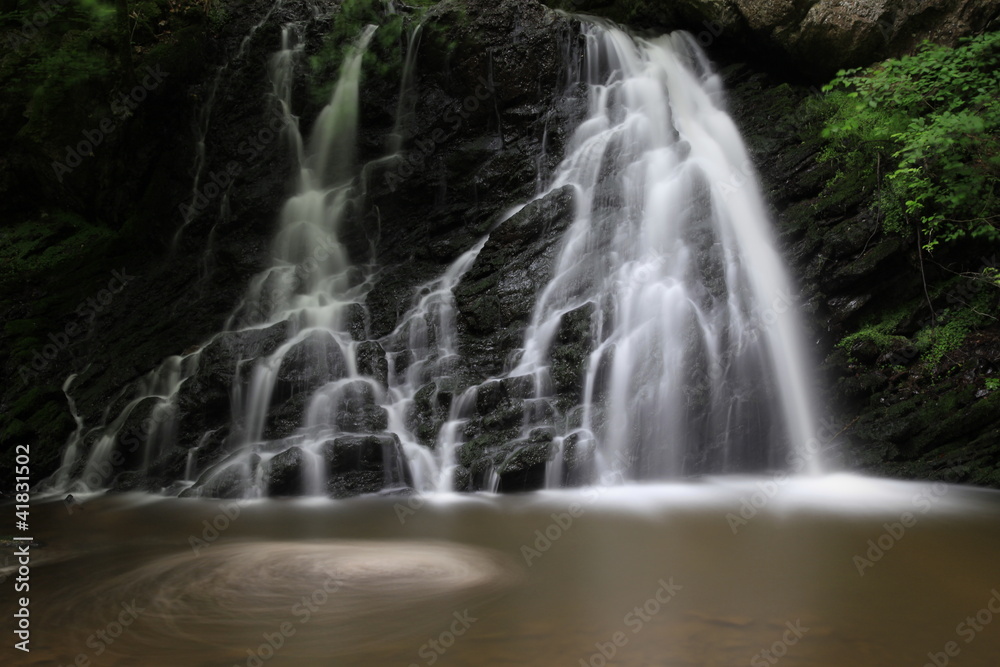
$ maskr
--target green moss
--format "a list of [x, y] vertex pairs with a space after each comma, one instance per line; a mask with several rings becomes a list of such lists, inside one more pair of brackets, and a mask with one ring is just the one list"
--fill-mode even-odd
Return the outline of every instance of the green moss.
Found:
[[967, 337], [971, 332], [985, 326], [995, 319], [988, 313], [996, 296], [988, 291], [975, 296], [968, 304], [958, 307], [948, 308], [939, 313], [934, 324], [919, 331], [915, 337], [916, 346], [922, 352], [921, 361], [933, 367], [941, 363], [944, 358], [961, 348]]
[[14, 280], [27, 280], [33, 275], [55, 272], [68, 261], [102, 248], [117, 235], [104, 226], [92, 224], [80, 217], [63, 211], [55, 211], [40, 218], [23, 222], [10, 227], [0, 227], [0, 286], [8, 284]]
[[18, 441], [26, 439], [30, 436], [31, 431], [23, 421], [19, 419], [11, 419], [0, 432], [0, 442], [5, 443]]
[[20, 395], [7, 411], [6, 418], [12, 420], [22, 417], [27, 418], [33, 407], [43, 400], [48, 391], [36, 386], [32, 386]]
[[[874, 345], [880, 354], [889, 351], [894, 345], [908, 341], [905, 337], [886, 333], [891, 328], [884, 323], [878, 323], [864, 328], [846, 336], [837, 345], [849, 352], [856, 350], [859, 345], [868, 344]], [[856, 360], [852, 355], [852, 360]]]
[[41, 331], [41, 322], [38, 320], [20, 319], [22, 320], [12, 320], [5, 323], [4, 328], [5, 335], [9, 337], [18, 337], [35, 334]]
[[849, 353], [851, 361], [857, 362], [857, 353], [866, 347], [875, 352], [872, 356], [881, 355], [908, 344], [907, 338], [895, 332], [903, 320], [911, 316], [918, 304], [912, 301], [900, 304], [894, 309], [882, 312], [878, 318], [869, 319], [860, 330], [846, 335], [840, 340], [837, 346]]

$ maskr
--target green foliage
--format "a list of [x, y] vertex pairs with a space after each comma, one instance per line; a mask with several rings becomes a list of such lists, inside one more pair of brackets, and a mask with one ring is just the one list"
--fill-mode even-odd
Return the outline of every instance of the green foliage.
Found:
[[72, 30], [64, 35], [58, 47], [46, 52], [26, 68], [31, 80], [37, 82], [26, 111], [29, 122], [22, 133], [39, 138], [46, 134], [49, 122], [69, 110], [75, 112], [81, 108], [86, 108], [95, 96], [99, 98], [108, 85], [114, 63], [109, 53], [98, 45], [102, 39], [102, 31]]
[[837, 346], [847, 351], [854, 362], [854, 352], [863, 347], [873, 347], [880, 356], [908, 343], [906, 338], [894, 333], [901, 321], [910, 315], [914, 307], [914, 303], [903, 303], [893, 310], [882, 313], [880, 319], [868, 321], [859, 331], [846, 335], [839, 342]]
[[[341, 64], [353, 46], [365, 25], [372, 24], [380, 26], [373, 38], [373, 47], [382, 47], [382, 50], [389, 50], [398, 39], [402, 29], [402, 16], [388, 14], [384, 0], [343, 0], [329, 32], [325, 35], [320, 51], [309, 58], [313, 76], [312, 92], [318, 102], [325, 101], [329, 96], [335, 84]], [[392, 60], [396, 61], [401, 58], [397, 53]], [[370, 61], [371, 55], [366, 53], [366, 61]]]
[[1000, 389], [1000, 378], [986, 378], [984, 382], [986, 389], [990, 391], [995, 391]]
[[955, 48], [925, 43], [915, 55], [889, 60], [871, 68], [841, 71], [825, 89], [833, 113], [823, 133], [830, 143], [822, 159], [841, 161], [841, 179], [845, 174], [878, 191], [877, 199], [887, 230], [901, 232], [911, 229], [911, 221], [917, 221], [927, 250], [967, 237], [1000, 242], [1000, 140], [997, 136], [1000, 120], [1000, 31], [965, 39]]
[[[411, 0], [412, 11], [406, 14], [390, 12], [386, 0], [343, 0], [330, 32], [325, 35], [321, 49], [310, 58], [313, 82], [311, 88], [316, 102], [325, 102], [329, 97], [336, 82], [341, 64], [365, 26], [370, 24], [378, 26], [363, 62], [364, 69], [382, 79], [400, 76], [405, 54], [405, 36], [428, 9], [440, 0]], [[429, 29], [433, 40], [440, 41], [440, 31], [431, 25]]]
[[980, 273], [981, 277], [996, 287], [1000, 288], [1000, 268], [994, 267], [984, 267]]
[[994, 312], [997, 295], [992, 289], [977, 292], [967, 303], [955, 298], [949, 299], [954, 305], [938, 312], [933, 320], [925, 319], [910, 339], [899, 333], [902, 324], [913, 318], [921, 302], [909, 302], [890, 312], [883, 313], [880, 319], [869, 320], [860, 330], [845, 336], [839, 341], [838, 346], [848, 352], [852, 362], [857, 362], [856, 354], [868, 347], [869, 356], [879, 356], [914, 348], [916, 353], [905, 355], [919, 363], [923, 371], [932, 374], [946, 370], [939, 366], [950, 354], [960, 349], [969, 335], [995, 322], [996, 318], [989, 313]]
[[964, 342], [970, 330], [970, 318], [967, 311], [961, 309], [952, 317], [948, 317], [949, 313], [944, 314], [947, 319], [941, 324], [921, 330], [916, 337], [917, 349], [922, 351], [921, 360], [932, 366], [938, 365], [944, 356], [959, 349]]
[[[0, 84], [5, 90], [7, 105], [24, 107], [23, 114], [28, 120], [20, 135], [42, 144], [58, 147], [90, 125], [92, 120], [108, 114], [108, 101], [115, 96], [115, 89], [129, 78], [123, 75], [118, 45], [120, 37], [113, 0], [73, 0], [65, 5], [54, 4], [47, 21], [37, 30], [23, 34], [18, 22], [10, 39], [15, 46], [0, 59]], [[138, 67], [144, 56], [159, 45], [172, 42], [173, 29], [182, 29], [186, 24], [203, 20], [205, 10], [201, 0], [129, 0], [128, 37]]]
[[79, 217], [64, 212], [55, 212], [38, 220], [29, 220], [16, 225], [0, 228], [0, 286], [12, 279], [55, 270], [68, 260], [85, 253], [113, 238], [114, 234], [105, 227], [91, 224]]

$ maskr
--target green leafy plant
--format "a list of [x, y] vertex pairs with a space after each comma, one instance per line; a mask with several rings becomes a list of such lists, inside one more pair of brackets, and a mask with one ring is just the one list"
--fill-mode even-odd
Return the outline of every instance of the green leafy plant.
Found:
[[380, 26], [373, 37], [372, 45], [364, 60], [365, 66], [378, 65], [381, 74], [386, 74], [401, 61], [399, 42], [403, 27], [403, 18], [397, 14], [389, 14], [384, 0], [344, 0], [330, 30], [324, 37], [321, 49], [309, 59], [313, 77], [312, 91], [318, 102], [328, 98], [337, 78], [337, 74], [341, 64], [365, 25], [371, 24]]
[[965, 237], [1000, 242], [1000, 139], [997, 135], [1000, 118], [1000, 31], [965, 39], [955, 48], [925, 43], [914, 55], [886, 61], [868, 69], [843, 70], [825, 89], [833, 111], [823, 134], [831, 142], [822, 158], [842, 161], [840, 178], [861, 178], [877, 190], [876, 198], [886, 229], [903, 233], [915, 222], [927, 251]]
[[[312, 93], [317, 102], [323, 102], [328, 98], [336, 81], [340, 65], [365, 25], [371, 24], [378, 26], [368, 50], [364, 56], [363, 65], [366, 70], [380, 78], [398, 77], [401, 73], [406, 44], [405, 36], [416, 24], [430, 7], [437, 4], [440, 0], [410, 0], [407, 14], [391, 11], [385, 0], [344, 0], [329, 32], [325, 35], [321, 49], [309, 59], [312, 72]], [[429, 34], [438, 50], [455, 48], [453, 44], [441, 45], [441, 27], [434, 24], [425, 27], [425, 40]]]

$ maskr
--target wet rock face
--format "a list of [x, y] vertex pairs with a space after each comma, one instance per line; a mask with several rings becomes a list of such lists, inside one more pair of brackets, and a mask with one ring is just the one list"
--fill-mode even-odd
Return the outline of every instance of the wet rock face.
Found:
[[[367, 258], [368, 238], [355, 233], [378, 224], [381, 234], [376, 257], [383, 270], [367, 301], [371, 314], [371, 337], [379, 338], [391, 332], [412, 301], [416, 286], [440, 276], [449, 263], [475, 244], [508, 209], [531, 199], [538, 179], [557, 164], [570, 121], [578, 116], [582, 107], [562, 98], [563, 53], [576, 36], [574, 23], [536, 2], [474, 0], [467, 2], [443, 2], [431, 10], [429, 21], [445, 30], [438, 42], [426, 35], [417, 54], [414, 109], [404, 123], [405, 140], [401, 159], [373, 170], [369, 195], [378, 220], [371, 214], [357, 220], [346, 233], [355, 258]], [[390, 126], [365, 125], [366, 145], [380, 150]], [[396, 104], [393, 97], [381, 100], [366, 97], [362, 104], [362, 118], [377, 118], [380, 108]], [[442, 41], [454, 46], [450, 51], [440, 46]]]
[[272, 354], [288, 337], [288, 327], [286, 323], [279, 323], [265, 329], [221, 333], [200, 352], [197, 373], [181, 385], [177, 399], [179, 427], [176, 443], [186, 448], [195, 447], [205, 432], [228, 425], [231, 418], [231, 403], [230, 392], [235, 382], [239, 366], [241, 383], [245, 388], [248, 383], [248, 373], [254, 360]]
[[943, 43], [955, 43], [960, 37], [980, 32], [997, 16], [1000, 6], [998, 0], [679, 0], [675, 2], [655, 2], [651, 0], [550, 0], [553, 6], [604, 14], [633, 26], [690, 30], [703, 46], [735, 53], [751, 50], [751, 57], [767, 56], [815, 79], [825, 79], [841, 68], [862, 66], [907, 52], [925, 39]]
[[416, 392], [413, 403], [407, 416], [407, 424], [411, 431], [422, 445], [432, 448], [436, 445], [436, 437], [447, 417], [450, 400], [446, 403], [439, 394], [437, 383], [429, 382], [422, 387]]
[[[512, 473], [542, 464], [541, 471], [544, 475], [544, 459], [537, 461], [522, 459], [519, 463], [510, 459], [526, 444], [519, 439], [520, 428], [525, 418], [526, 401], [535, 391], [530, 377], [522, 376], [489, 381], [479, 386], [476, 398], [475, 412], [464, 428], [465, 443], [459, 449], [458, 462], [468, 473], [468, 491], [489, 488], [491, 474], [508, 470]], [[535, 488], [541, 488], [540, 482]]]
[[317, 475], [315, 455], [311, 456], [295, 445], [272, 457], [266, 465], [265, 479], [269, 496], [301, 496], [309, 491], [305, 480], [307, 476], [323, 480], [327, 486], [325, 490], [331, 497], [338, 498], [368, 493], [376, 493], [384, 489], [398, 490], [411, 487], [411, 482], [399, 439], [393, 434], [362, 436], [341, 436], [321, 444], [318, 453], [320, 469]]
[[[979, 32], [996, 16], [1000, 3], [993, 0], [856, 0], [852, 2], [822, 0], [812, 3], [785, 2], [792, 5], [811, 5], [799, 21], [776, 21], [767, 27], [783, 50], [794, 56], [807, 59], [811, 63], [828, 62], [828, 69], [863, 65], [908, 51], [925, 39], [953, 44], [961, 37]], [[758, 5], [769, 4], [767, 0], [742, 0], [744, 17], [752, 16]]]
[[276, 497], [302, 495], [304, 486], [303, 482], [305, 455], [299, 447], [293, 446], [269, 460], [268, 471], [268, 495]]
[[564, 412], [581, 401], [588, 358], [593, 349], [593, 326], [592, 321], [595, 309], [593, 304], [587, 304], [565, 314], [562, 319], [550, 353], [552, 363], [551, 370], [553, 387], [560, 401], [560, 406]]
[[293, 346], [285, 355], [280, 366], [272, 398], [272, 404], [279, 404], [297, 394], [310, 394], [319, 387], [331, 381], [345, 377], [347, 373], [347, 360], [337, 342], [326, 332], [316, 331]]
[[530, 320], [536, 294], [548, 283], [557, 251], [559, 238], [573, 220], [573, 201], [571, 188], [567, 186], [529, 204], [494, 230], [476, 260], [455, 291], [455, 299], [459, 314], [459, 329], [465, 363], [482, 378], [498, 375], [512, 352], [521, 346], [524, 330]]
[[412, 486], [399, 438], [394, 434], [362, 436], [341, 436], [324, 444], [321, 451], [329, 470], [327, 492], [331, 497], [339, 498], [368, 493], [376, 493], [384, 489], [398, 489]]

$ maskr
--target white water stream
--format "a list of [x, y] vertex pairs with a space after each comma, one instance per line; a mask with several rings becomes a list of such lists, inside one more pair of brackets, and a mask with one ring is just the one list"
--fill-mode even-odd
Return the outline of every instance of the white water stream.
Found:
[[[543, 426], [556, 434], [546, 479], [550, 487], [563, 484], [563, 457], [568, 444], [592, 456], [594, 479], [656, 479], [712, 472], [744, 472], [787, 467], [792, 457], [804, 463], [797, 472], [817, 472], [821, 464], [808, 446], [815, 432], [807, 363], [785, 273], [743, 142], [726, 109], [720, 81], [690, 36], [680, 32], [650, 40], [635, 38], [612, 24], [585, 22], [583, 59], [567, 62], [569, 89], [586, 86], [589, 109], [567, 145], [565, 157], [537, 198], [569, 185], [575, 193], [575, 218], [560, 241], [551, 280], [539, 294], [518, 360], [505, 377], [529, 377], [534, 388], [520, 438]], [[255, 496], [268, 492], [253, 456], [265, 465], [290, 442], [268, 443], [265, 432], [282, 363], [290, 352], [304, 348], [325, 367], [326, 381], [311, 394], [293, 444], [301, 449], [304, 493], [322, 496], [328, 480], [323, 446], [342, 434], [367, 433], [344, 415], [349, 405], [370, 404], [385, 412], [384, 430], [398, 438], [415, 489], [451, 491], [465, 424], [474, 411], [478, 386], [457, 387], [454, 372], [460, 361], [454, 292], [489, 238], [483, 238], [432, 281], [417, 288], [413, 302], [393, 332], [376, 343], [387, 369], [381, 380], [358, 361], [361, 344], [348, 330], [379, 275], [375, 265], [353, 265], [340, 239], [344, 218], [364, 197], [365, 167], [355, 162], [363, 56], [377, 28], [369, 24], [343, 60], [337, 85], [306, 140], [292, 111], [292, 83], [302, 44], [290, 26], [283, 31], [281, 49], [269, 60], [268, 74], [296, 169], [296, 191], [282, 207], [271, 266], [253, 278], [226, 330], [246, 331], [288, 322], [288, 338], [264, 359], [238, 361], [232, 388], [233, 453], [208, 472], [197, 470], [197, 450], [186, 459], [185, 480], [241, 471]], [[198, 370], [199, 351], [172, 358], [145, 380], [146, 387], [95, 439], [82, 477], [71, 488], [67, 476], [73, 460], [65, 461], [57, 487], [92, 490], [106, 484], [119, 433], [133, 408], [146, 398], [158, 399], [142, 459], [143, 471], [174, 436], [177, 389]], [[554, 409], [551, 349], [566, 314], [586, 308], [590, 323], [590, 351], [579, 405], [564, 414]], [[431, 449], [411, 433], [410, 415], [417, 393], [429, 383], [454, 395]], [[381, 161], [394, 159], [403, 148], [404, 117], [412, 113], [419, 25], [406, 52], [396, 123]], [[66, 455], [75, 460], [84, 432], [81, 424]], [[407, 475], [387, 473], [386, 484], [400, 484]], [[494, 470], [488, 485], [494, 490], [500, 479]]]

